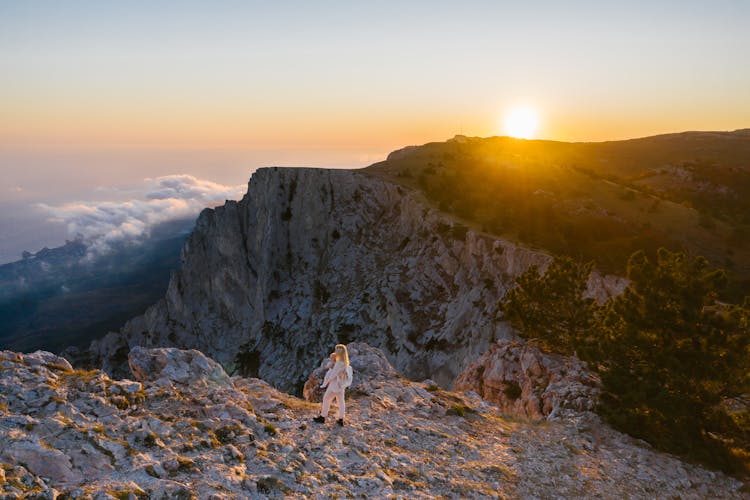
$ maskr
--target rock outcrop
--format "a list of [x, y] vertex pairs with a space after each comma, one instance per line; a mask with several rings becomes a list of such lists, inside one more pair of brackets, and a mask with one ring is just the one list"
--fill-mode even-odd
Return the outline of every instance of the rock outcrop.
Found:
[[[211, 356], [233, 373], [260, 377], [281, 389], [299, 391], [316, 362], [338, 342], [362, 341], [381, 348], [393, 365], [410, 379], [431, 378], [449, 388], [457, 375], [495, 340], [513, 338], [507, 326], [499, 319], [498, 302], [513, 283], [513, 278], [533, 264], [545, 266], [551, 257], [469, 229], [427, 205], [419, 194], [360, 171], [295, 168], [265, 168], [253, 173], [246, 196], [239, 202], [229, 201], [222, 207], [204, 210], [182, 252], [182, 268], [173, 275], [165, 298], [121, 329], [90, 345], [92, 366], [101, 366], [112, 375], [127, 375], [127, 353], [133, 346], [195, 348]], [[590, 285], [591, 293], [602, 297], [614, 290], [607, 280], [595, 275]]]
[[460, 374], [455, 383], [456, 390], [474, 391], [483, 398], [496, 404], [504, 414], [533, 419], [559, 419], [573, 414], [595, 411], [600, 391], [600, 380], [579, 359], [543, 352], [537, 346], [518, 342], [498, 342]]
[[[320, 406], [282, 393], [259, 379], [216, 376], [220, 368], [197, 352], [172, 350], [134, 350], [130, 357], [142, 381], [114, 380], [101, 371], [72, 370], [63, 359], [43, 353], [24, 355], [2, 350], [0, 357], [0, 498], [328, 498], [332, 497], [475, 498], [657, 498], [743, 498], [741, 482], [661, 454], [584, 416], [540, 425], [507, 419], [473, 393], [454, 393], [399, 377], [377, 350], [363, 344], [349, 345], [352, 364], [359, 367], [359, 389], [348, 391], [346, 426], [312, 423]], [[184, 379], [183, 373], [193, 373], [193, 380]]]
[[131, 371], [136, 380], [140, 382], [155, 382], [163, 386], [170, 386], [174, 383], [184, 385], [200, 382], [212, 386], [218, 386], [230, 384], [230, 379], [222, 367], [217, 363], [200, 352], [195, 350], [180, 350], [169, 348], [146, 349], [141, 347], [135, 347], [129, 352], [128, 363]]

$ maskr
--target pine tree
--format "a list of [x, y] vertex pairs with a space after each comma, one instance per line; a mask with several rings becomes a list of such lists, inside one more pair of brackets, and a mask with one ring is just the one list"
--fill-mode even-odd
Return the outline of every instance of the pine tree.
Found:
[[536, 339], [544, 349], [572, 355], [577, 346], [583, 346], [590, 333], [594, 321], [597, 304], [593, 299], [584, 297], [587, 281], [594, 263], [580, 264], [567, 257], [556, 257], [549, 265], [546, 271], [543, 275], [537, 266], [532, 266], [515, 280], [516, 286], [507, 293], [500, 305], [504, 317], [521, 336], [530, 339]]
[[724, 398], [736, 396], [748, 389], [748, 349], [750, 342], [747, 307], [717, 303], [717, 294], [727, 280], [723, 271], [712, 269], [703, 257], [694, 258], [660, 249], [655, 262], [651, 262], [642, 251], [635, 253], [628, 262], [629, 285], [623, 293], [609, 301], [599, 320], [599, 343], [597, 356], [604, 367], [600, 372], [606, 392], [602, 411], [610, 423], [661, 448], [725, 468], [730, 467], [730, 460], [718, 435], [732, 432], [732, 423], [719, 404]]

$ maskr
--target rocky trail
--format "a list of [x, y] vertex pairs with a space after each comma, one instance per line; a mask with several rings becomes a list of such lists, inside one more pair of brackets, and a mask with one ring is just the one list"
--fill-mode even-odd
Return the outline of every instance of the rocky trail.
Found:
[[[556, 421], [532, 421], [502, 416], [497, 408], [472, 392], [447, 392], [431, 382], [416, 383], [399, 376], [379, 350], [360, 343], [350, 344], [356, 383], [347, 391], [347, 424], [339, 428], [332, 417], [324, 424], [313, 423], [320, 404], [282, 393], [260, 379], [229, 377], [219, 364], [195, 350], [133, 348], [128, 359], [135, 380], [111, 380], [104, 372], [75, 370], [64, 359], [45, 352], [26, 354], [2, 351], [0, 358], [0, 498], [411, 498], [744, 498], [742, 483], [724, 475], [684, 463], [606, 427], [591, 412], [571, 413]], [[307, 398], [316, 400], [321, 368], [312, 373], [304, 392]]]

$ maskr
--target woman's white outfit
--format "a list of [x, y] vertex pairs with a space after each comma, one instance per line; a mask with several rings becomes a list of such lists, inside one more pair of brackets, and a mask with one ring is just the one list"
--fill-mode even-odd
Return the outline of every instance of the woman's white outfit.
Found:
[[346, 367], [345, 363], [341, 361], [337, 361], [331, 369], [329, 369], [325, 376], [321, 387], [327, 387], [323, 399], [321, 416], [327, 417], [331, 405], [334, 399], [337, 399], [338, 409], [338, 418], [343, 419], [345, 415], [345, 391]]

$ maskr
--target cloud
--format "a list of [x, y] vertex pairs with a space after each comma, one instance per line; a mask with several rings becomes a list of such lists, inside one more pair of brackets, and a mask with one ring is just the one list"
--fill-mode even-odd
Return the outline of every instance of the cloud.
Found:
[[171, 220], [195, 216], [204, 208], [222, 203], [228, 199], [237, 199], [243, 195], [246, 185], [228, 186], [186, 175], [170, 175], [154, 178], [147, 178], [141, 195], [125, 201], [94, 201], [69, 203], [57, 206], [39, 205], [55, 219], [66, 224], [69, 232], [73, 236], [82, 238], [89, 246], [89, 254], [101, 254], [109, 252], [115, 244], [141, 241], [154, 225]]
[[240, 193], [244, 192], [245, 186], [226, 186], [206, 180], [198, 179], [189, 175], [172, 175], [156, 178], [158, 179], [146, 179], [147, 182], [151, 182], [155, 184], [154, 189], [147, 193], [146, 197], [153, 200], [162, 199], [184, 199], [194, 200], [210, 204], [223, 202], [230, 196], [235, 196]]

